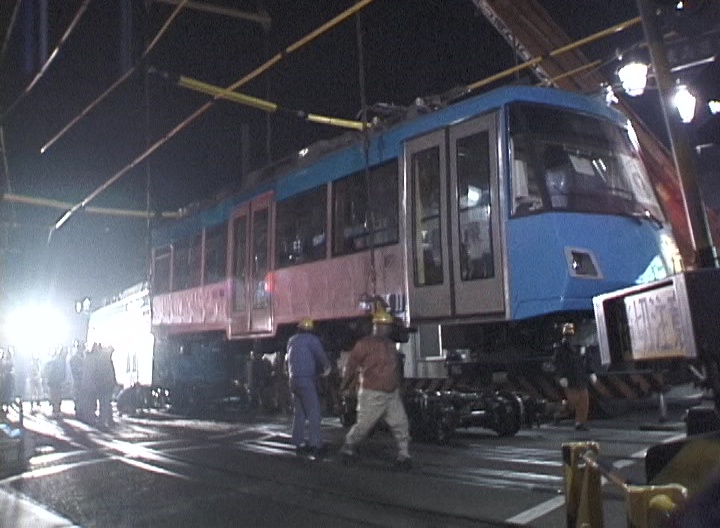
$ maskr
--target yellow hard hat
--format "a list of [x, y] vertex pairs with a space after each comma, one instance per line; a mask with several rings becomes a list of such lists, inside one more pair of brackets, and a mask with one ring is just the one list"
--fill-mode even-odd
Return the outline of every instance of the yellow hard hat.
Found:
[[393, 316], [387, 312], [383, 310], [378, 310], [380, 311], [375, 312], [372, 319], [373, 324], [393, 324], [394, 320]]
[[309, 331], [314, 329], [314, 323], [312, 319], [308, 318], [304, 318], [298, 323], [298, 327], [299, 329]]

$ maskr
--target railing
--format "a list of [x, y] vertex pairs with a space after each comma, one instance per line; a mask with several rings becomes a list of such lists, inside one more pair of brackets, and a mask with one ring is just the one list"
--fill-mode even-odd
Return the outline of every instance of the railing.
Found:
[[671, 484], [654, 486], [648, 485], [633, 485], [612, 471], [611, 467], [599, 458], [599, 445], [595, 442], [575, 442], [562, 444], [566, 506], [566, 528], [603, 528], [602, 477], [615, 486], [621, 489], [625, 497], [628, 528], [660, 528], [666, 526], [672, 513], [686, 502], [688, 493], [686, 488], [678, 484]]

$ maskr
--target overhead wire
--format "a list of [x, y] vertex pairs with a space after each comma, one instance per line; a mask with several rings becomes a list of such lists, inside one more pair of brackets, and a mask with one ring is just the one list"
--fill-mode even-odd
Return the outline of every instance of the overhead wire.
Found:
[[68, 131], [87, 115], [118, 87], [131, 77], [160, 40], [175, 19], [190, 0], [181, 0], [177, 5], [153, 39], [147, 46], [143, 53], [135, 65], [113, 83], [74, 118], [69, 122], [44, 145], [41, 147], [40, 152], [44, 153]]
[[[74, 213], [83, 208], [105, 190], [121, 178], [128, 172], [152, 154], [159, 148], [211, 108], [219, 97], [217, 97], [201, 106], [152, 145], [130, 163], [112, 176], [108, 180], [63, 214], [53, 226], [53, 231], [58, 230]], [[361, 0], [356, 3], [279, 53], [251, 72], [226, 88], [226, 90], [233, 91], [253, 80], [276, 64], [280, 62], [290, 54], [296, 51], [372, 3], [375, 0]]]
[[6, 33], [3, 41], [2, 48], [0, 48], [0, 64], [4, 60], [11, 34], [14, 28], [15, 23], [23, 0], [16, 0], [15, 6], [9, 20]]
[[0, 123], [2, 123], [5, 119], [30, 92], [44, 75], [54, 60], [58, 55], [61, 48], [70, 36], [89, 6], [91, 0], [84, 0], [72, 20], [68, 27], [61, 37], [53, 51], [30, 83], [8, 108], [0, 116]]

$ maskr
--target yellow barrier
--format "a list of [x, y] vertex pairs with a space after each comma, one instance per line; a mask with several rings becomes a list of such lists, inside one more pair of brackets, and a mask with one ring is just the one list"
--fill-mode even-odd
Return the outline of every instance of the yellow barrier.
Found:
[[599, 449], [597, 442], [577, 442], [562, 444], [564, 472], [567, 528], [603, 528], [603, 522], [600, 473], [593, 470], [584, 459], [584, 454], [590, 452], [597, 453]]
[[659, 528], [664, 526], [671, 513], [686, 502], [688, 493], [686, 488], [678, 484], [669, 484], [653, 486], [631, 485], [598, 461], [599, 447], [596, 442], [574, 442], [562, 444], [564, 472], [567, 528], [603, 528], [601, 477], [605, 477], [608, 481], [622, 489], [626, 498], [627, 522], [628, 528]]

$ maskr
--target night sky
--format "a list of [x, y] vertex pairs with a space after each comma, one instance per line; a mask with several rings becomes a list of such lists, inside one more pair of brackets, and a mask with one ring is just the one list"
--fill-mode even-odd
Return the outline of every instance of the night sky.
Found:
[[[132, 32], [122, 32], [121, 0], [94, 0], [40, 81], [17, 101], [39, 70], [38, 0], [24, 0], [0, 64], [0, 109], [9, 169], [10, 193], [77, 203], [129, 163], [209, 99], [205, 96], [180, 88], [159, 75], [144, 76], [139, 70], [42, 154], [40, 149], [112, 83], [143, 53], [143, 32], [154, 37], [174, 7], [154, 2], [146, 18], [140, 0], [132, 0], [132, 10], [126, 17]], [[98, 301], [146, 278], [148, 225], [142, 220], [77, 213], [48, 241], [49, 228], [64, 211], [4, 202], [0, 204], [0, 310], [7, 310], [24, 301], [45, 296], [71, 312], [75, 300], [88, 296]], [[511, 50], [468, 0], [377, 0], [362, 12], [367, 101], [408, 105], [418, 96], [436, 94], [476, 81], [515, 64]], [[241, 180], [243, 154], [241, 135], [244, 125], [249, 133], [248, 170], [266, 163], [266, 114], [222, 100], [89, 205], [145, 210], [147, 179], [149, 173], [153, 210], [173, 211]], [[259, 24], [189, 9], [182, 11], [146, 61], [157, 71], [186, 75], [221, 87], [233, 83], [274, 55], [354, 3], [350, 0], [202, 0], [206, 3], [253, 11], [263, 4], [273, 21], [267, 34]], [[241, 90], [289, 108], [356, 120], [360, 107], [356, 22], [352, 18], [290, 56]], [[542, 0], [571, 38], [579, 38], [637, 15], [634, 2], [627, 0]], [[280, 158], [315, 141], [338, 135], [339, 129], [304, 122], [290, 115], [271, 115], [271, 158]], [[48, 0], [48, 52], [52, 52], [82, 4], [82, 0]], [[611, 59], [615, 50], [643, 39], [640, 27], [584, 50], [590, 58]], [[656, 94], [649, 93], [635, 103], [651, 122], [659, 113]], [[609, 76], [618, 64], [610, 61], [603, 71]], [[713, 187], [707, 191], [716, 206], [720, 203]], [[718, 161], [715, 147], [704, 154]], [[3, 7], [0, 16], [9, 16], [10, 9]]]

